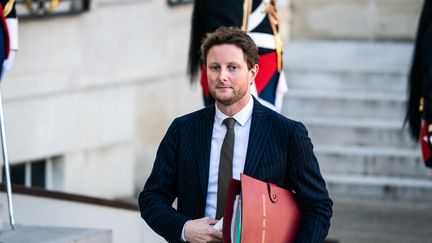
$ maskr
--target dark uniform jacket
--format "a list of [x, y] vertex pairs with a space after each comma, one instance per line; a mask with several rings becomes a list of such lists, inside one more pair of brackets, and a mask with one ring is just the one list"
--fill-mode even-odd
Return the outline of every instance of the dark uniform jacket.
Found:
[[414, 48], [414, 52], [409, 79], [409, 97], [406, 118], [409, 124], [411, 136], [418, 142], [422, 120], [429, 124], [432, 124], [432, 0], [425, 0], [418, 27], [416, 39]]

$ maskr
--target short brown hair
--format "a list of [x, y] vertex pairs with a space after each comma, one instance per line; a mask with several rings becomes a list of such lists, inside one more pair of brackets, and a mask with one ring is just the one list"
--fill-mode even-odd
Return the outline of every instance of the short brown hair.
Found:
[[232, 44], [243, 50], [244, 57], [249, 69], [259, 62], [258, 48], [252, 39], [248, 34], [236, 27], [219, 27], [215, 32], [208, 34], [206, 38], [205, 38], [201, 47], [202, 59], [205, 66], [207, 61], [206, 59], [209, 51], [214, 45]]

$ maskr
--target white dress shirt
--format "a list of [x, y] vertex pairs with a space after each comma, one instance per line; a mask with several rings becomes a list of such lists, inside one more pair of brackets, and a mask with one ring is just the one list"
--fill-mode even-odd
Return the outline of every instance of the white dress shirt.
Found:
[[[212, 135], [210, 156], [209, 175], [207, 197], [206, 201], [205, 216], [215, 219], [216, 214], [218, 179], [219, 165], [222, 145], [227, 129], [223, 122], [224, 119], [230, 117], [222, 113], [215, 105], [216, 109]], [[234, 127], [235, 135], [233, 161], [233, 173], [232, 178], [240, 180], [240, 173], [242, 173], [244, 169], [248, 143], [252, 117], [253, 107], [253, 98], [251, 96], [247, 105], [232, 117], [236, 120]], [[181, 239], [185, 242], [184, 234], [185, 224], [182, 231]]]
[[[216, 109], [212, 135], [210, 156], [209, 177], [205, 212], [205, 216], [215, 219], [217, 200], [218, 178], [219, 166], [222, 144], [227, 130], [227, 127], [223, 124], [223, 120], [229, 117], [220, 111], [216, 105]], [[251, 96], [246, 106], [232, 117], [236, 120], [234, 127], [235, 135], [234, 146], [232, 178], [240, 180], [240, 173], [243, 173], [244, 168], [251, 124], [253, 107], [253, 99]]]

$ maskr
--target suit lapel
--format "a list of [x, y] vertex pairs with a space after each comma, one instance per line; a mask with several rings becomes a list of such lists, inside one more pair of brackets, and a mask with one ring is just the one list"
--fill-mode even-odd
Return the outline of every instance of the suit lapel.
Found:
[[245, 164], [244, 173], [248, 175], [253, 176], [258, 165], [260, 157], [264, 147], [263, 145], [266, 143], [269, 133], [271, 129], [271, 123], [267, 119], [267, 112], [266, 108], [254, 99], [254, 107], [252, 117], [252, 121], [250, 131], [248, 146]]
[[197, 151], [197, 159], [199, 171], [199, 177], [202, 188], [203, 195], [207, 195], [208, 183], [209, 172], [210, 154], [211, 142], [212, 134], [214, 119], [215, 110], [214, 105], [203, 111], [202, 115], [200, 120], [196, 122], [196, 134], [195, 138]]

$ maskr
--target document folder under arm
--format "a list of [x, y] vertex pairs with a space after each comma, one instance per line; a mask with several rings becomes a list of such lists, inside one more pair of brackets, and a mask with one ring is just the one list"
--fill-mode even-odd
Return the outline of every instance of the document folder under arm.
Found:
[[224, 212], [223, 233], [224, 243], [231, 243], [231, 237], [233, 207], [236, 196], [241, 194], [241, 216], [240, 243], [285, 243], [294, 242], [301, 219], [301, 213], [294, 198], [294, 194], [290, 191], [279, 187], [274, 184], [261, 181], [243, 174], [241, 174], [241, 181], [231, 179], [228, 189]]

